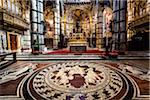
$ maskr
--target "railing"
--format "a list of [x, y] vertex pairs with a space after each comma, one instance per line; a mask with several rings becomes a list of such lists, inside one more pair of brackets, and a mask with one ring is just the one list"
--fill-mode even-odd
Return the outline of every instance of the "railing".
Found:
[[[16, 52], [11, 52], [13, 53], [1, 53], [0, 56], [0, 70], [6, 67], [15, 62], [16, 62]], [[4, 59], [7, 57], [5, 56], [9, 56], [7, 55], [12, 55], [13, 57], [13, 59], [8, 61]]]

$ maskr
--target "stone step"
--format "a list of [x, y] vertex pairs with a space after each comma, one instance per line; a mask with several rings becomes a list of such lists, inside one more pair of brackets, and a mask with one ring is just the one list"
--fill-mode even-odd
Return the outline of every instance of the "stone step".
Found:
[[25, 100], [22, 98], [20, 98], [16, 96], [0, 96], [0, 100]]

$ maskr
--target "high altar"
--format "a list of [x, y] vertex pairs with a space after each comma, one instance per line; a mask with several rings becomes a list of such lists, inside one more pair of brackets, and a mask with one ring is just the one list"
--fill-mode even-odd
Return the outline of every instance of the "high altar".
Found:
[[68, 44], [70, 52], [79, 53], [86, 52], [88, 44], [87, 45], [87, 41], [85, 35], [82, 33], [73, 33], [72, 35], [71, 33], [69, 40], [69, 44]]
[[87, 43], [85, 32], [83, 32], [83, 30], [81, 26], [81, 22], [80, 24], [81, 20], [80, 21], [79, 16], [76, 20], [76, 25], [74, 29], [73, 28], [73, 33], [70, 33], [69, 44], [68, 44], [70, 52], [77, 53], [79, 53], [86, 52], [88, 44]]

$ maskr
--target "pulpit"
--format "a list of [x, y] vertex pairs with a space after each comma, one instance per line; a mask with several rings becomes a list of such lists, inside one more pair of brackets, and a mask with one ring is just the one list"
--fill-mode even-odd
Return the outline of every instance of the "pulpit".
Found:
[[81, 53], [86, 52], [87, 48], [87, 44], [88, 45], [85, 37], [83, 33], [73, 33], [71, 37], [69, 39], [69, 44], [68, 44], [70, 52], [77, 53]]

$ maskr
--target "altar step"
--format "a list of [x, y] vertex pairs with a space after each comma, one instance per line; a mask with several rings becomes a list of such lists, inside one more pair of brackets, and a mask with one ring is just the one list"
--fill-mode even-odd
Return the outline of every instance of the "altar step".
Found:
[[51, 54], [58, 55], [56, 54], [60, 55], [58, 54], [63, 55], [69, 55], [67, 54], [71, 55], [69, 54], [76, 54], [74, 55], [79, 54], [86, 55], [90, 54], [91, 55], [95, 55], [104, 53], [104, 51], [100, 51], [97, 49], [86, 50], [85, 52], [70, 52], [70, 50], [66, 49], [60, 49], [62, 50], [58, 50], [47, 52], [44, 53], [47, 54]]
[[[39, 60], [39, 61], [43, 60], [41, 61], [52, 60], [101, 60], [102, 58], [98, 55], [85, 55], [75, 54], [77, 55], [72, 54], [68, 55], [32, 55], [28, 54], [30, 55], [25, 55], [17, 54], [17, 60], [27, 60], [31, 61], [29, 60], [33, 61], [31, 60], [35, 61]], [[13, 57], [9, 56], [5, 58], [8, 60], [11, 60], [12, 58]]]
[[[24, 61], [51, 61], [55, 60], [56, 62], [56, 60], [60, 61], [61, 59], [62, 61], [66, 60], [64, 61], [69, 60], [140, 60], [149, 59], [149, 57], [145, 56], [134, 56], [122, 55], [118, 55], [118, 57], [116, 58], [104, 58], [103, 56], [99, 55], [82, 55], [78, 54], [74, 55], [75, 54], [63, 55], [40, 55], [24, 54], [17, 54], [17, 60]], [[6, 57], [6, 60], [11, 60], [12, 58], [13, 57], [10, 56]]]

